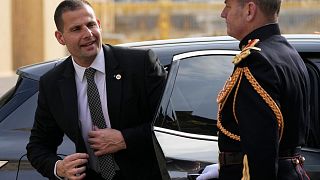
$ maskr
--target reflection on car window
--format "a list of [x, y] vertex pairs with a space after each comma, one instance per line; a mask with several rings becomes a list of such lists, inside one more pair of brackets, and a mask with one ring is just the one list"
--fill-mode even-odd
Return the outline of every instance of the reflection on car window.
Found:
[[13, 87], [5, 93], [0, 99], [0, 108], [6, 104], [10, 98], [14, 93], [15, 87]]
[[[38, 81], [26, 78], [21, 78], [13, 89], [3, 96], [3, 99], [1, 99], [1, 103], [3, 103], [3, 104], [0, 109], [0, 122], [1, 122], [14, 111], [38, 91]], [[3, 123], [1, 123], [2, 127]]]
[[311, 85], [310, 92], [310, 121], [310, 125], [307, 143], [307, 147], [320, 148], [320, 117], [319, 113], [320, 101], [319, 91], [320, 87], [320, 59], [318, 58], [308, 58], [304, 57], [304, 60], [306, 64], [308, 71], [310, 79], [310, 87]]
[[187, 58], [180, 61], [179, 69], [176, 78], [172, 94], [169, 101], [168, 107], [166, 107], [164, 118], [155, 123], [156, 126], [189, 133], [208, 135], [216, 135], [217, 128], [216, 127], [216, 121], [217, 107], [216, 98], [218, 93], [222, 88], [226, 80], [232, 72], [233, 68], [232, 60], [233, 56], [223, 56], [221, 55], [217, 56], [211, 55], [209, 56], [200, 56]]
[[30, 131], [34, 121], [34, 115], [37, 105], [37, 101], [38, 93], [35, 93], [25, 101], [21, 103], [22, 104], [18, 107], [0, 123], [0, 128], [3, 130], [15, 130]]

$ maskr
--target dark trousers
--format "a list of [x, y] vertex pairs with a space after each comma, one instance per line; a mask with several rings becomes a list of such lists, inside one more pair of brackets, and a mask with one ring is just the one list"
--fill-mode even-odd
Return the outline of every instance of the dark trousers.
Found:
[[[306, 172], [303, 168], [302, 164], [295, 163], [298, 157], [289, 157], [287, 158], [280, 158], [278, 162], [278, 169], [277, 180], [310, 180]], [[219, 180], [241, 180], [242, 176], [243, 165], [241, 164], [238, 164], [234, 165], [229, 165], [221, 167], [220, 168], [219, 176]], [[255, 180], [252, 176], [251, 179]]]
[[303, 169], [303, 164], [297, 163], [297, 159], [298, 161], [300, 159], [298, 155], [297, 157], [290, 158], [292, 157], [286, 158], [280, 158], [279, 160], [278, 167], [278, 179], [281, 180], [310, 180], [304, 168]]
[[242, 172], [243, 168], [242, 164], [237, 164], [233, 165], [229, 165], [220, 167], [219, 176], [219, 180], [241, 180], [242, 176]]

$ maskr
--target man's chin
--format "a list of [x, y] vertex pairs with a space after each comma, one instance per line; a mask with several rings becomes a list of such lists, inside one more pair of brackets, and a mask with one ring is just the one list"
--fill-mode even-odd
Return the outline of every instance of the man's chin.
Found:
[[92, 47], [88, 48], [81, 49], [83, 50], [83, 54], [89, 56], [96, 56], [98, 53], [100, 49], [97, 47]]
[[91, 44], [93, 45], [85, 46], [81, 46], [81, 49], [84, 51], [88, 52], [93, 51], [97, 51], [97, 49], [99, 49], [97, 45], [95, 44]]

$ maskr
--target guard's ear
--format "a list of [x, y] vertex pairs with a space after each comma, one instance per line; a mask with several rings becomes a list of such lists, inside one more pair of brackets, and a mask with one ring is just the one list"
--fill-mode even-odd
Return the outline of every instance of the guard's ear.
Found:
[[58, 41], [61, 45], [65, 45], [65, 42], [62, 32], [59, 31], [55, 31], [55, 36]]
[[248, 2], [246, 6], [246, 20], [248, 21], [252, 21], [256, 15], [257, 11], [257, 7], [258, 8], [256, 4], [255, 3], [251, 1], [252, 2]]

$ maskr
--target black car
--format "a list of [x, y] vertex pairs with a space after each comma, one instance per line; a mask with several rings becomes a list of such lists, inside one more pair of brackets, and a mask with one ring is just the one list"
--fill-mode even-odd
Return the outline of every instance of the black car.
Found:
[[[135, 48], [150, 48], [154, 50], [169, 73], [165, 90], [157, 113], [154, 120], [155, 147], [159, 156], [159, 163], [168, 170], [171, 179], [187, 179], [188, 175], [196, 173], [208, 164], [217, 163], [218, 150], [217, 141], [216, 112], [217, 114], [216, 96], [233, 69], [232, 59], [239, 52], [237, 40], [227, 36], [217, 37], [187, 38], [181, 39], [153, 41], [130, 43], [119, 45]], [[17, 70], [19, 77], [15, 87], [9, 90], [0, 100], [0, 167], [2, 160], [5, 165], [0, 168], [0, 179], [14, 179], [17, 175], [19, 179], [45, 179], [31, 167], [25, 156], [25, 149], [33, 122], [33, 118], [36, 106], [38, 90], [38, 83], [40, 76], [63, 61], [65, 59], [60, 59], [24, 67]], [[301, 35], [286, 35], [287, 39], [299, 52], [306, 64], [310, 75], [310, 81], [312, 86], [311, 99], [311, 112], [312, 126], [308, 146], [303, 148], [303, 154], [306, 159], [305, 167], [312, 179], [320, 179], [320, 130], [319, 107], [320, 65], [320, 35]], [[74, 146], [66, 136], [64, 143], [59, 149], [61, 156], [69, 154], [75, 151]]]

